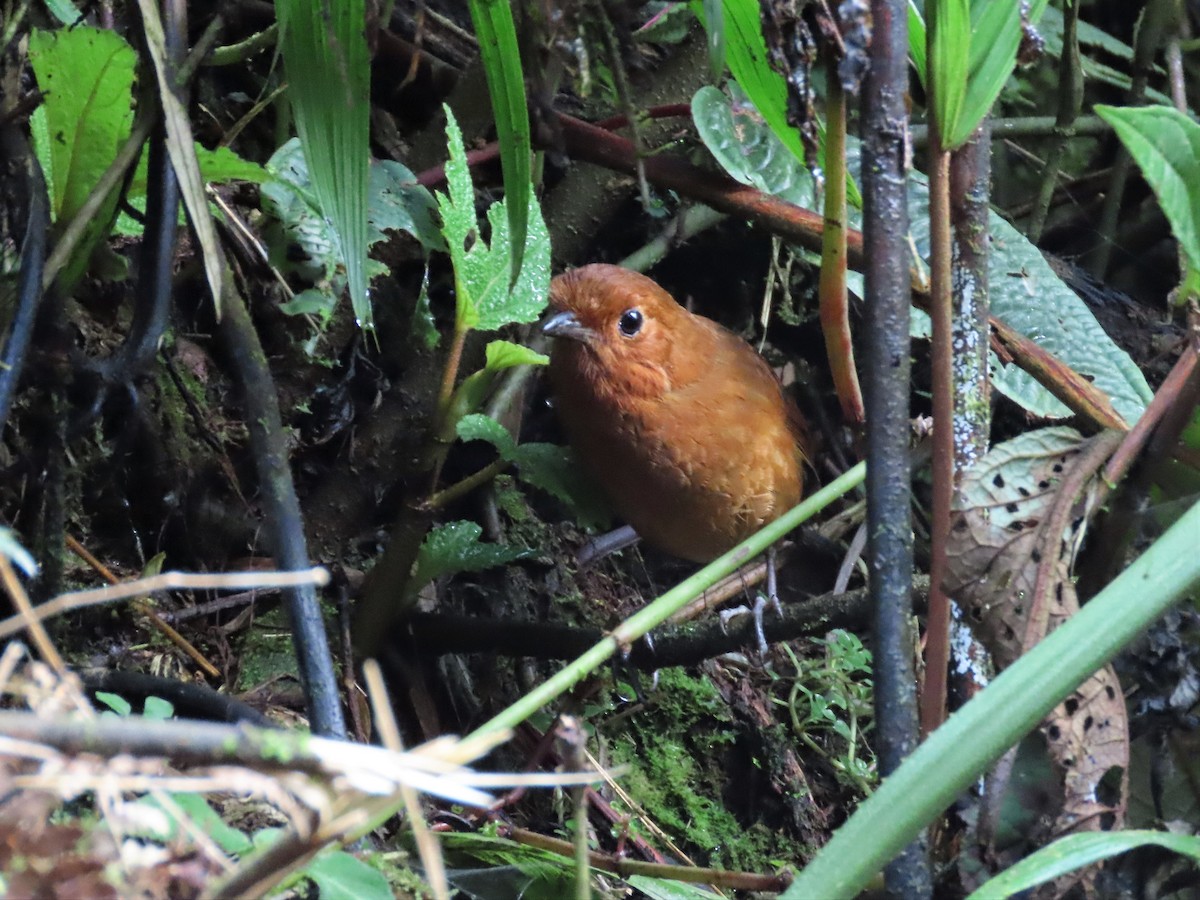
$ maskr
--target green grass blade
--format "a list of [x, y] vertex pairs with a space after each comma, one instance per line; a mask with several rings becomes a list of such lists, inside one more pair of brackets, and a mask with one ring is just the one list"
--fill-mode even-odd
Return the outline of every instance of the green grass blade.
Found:
[[470, 9], [478, 40], [491, 100], [500, 148], [511, 251], [511, 282], [515, 283], [522, 268], [528, 225], [528, 212], [531, 189], [531, 138], [522, 67], [511, 8], [505, 0], [471, 0]]
[[1083, 833], [1068, 835], [1037, 851], [986, 883], [969, 896], [967, 900], [1002, 900], [1084, 867], [1139, 847], [1159, 846], [1200, 863], [1200, 839], [1194, 836], [1147, 830], [1128, 830], [1130, 831]]
[[276, 5], [281, 27], [280, 43], [289, 85], [288, 93], [315, 192], [322, 211], [334, 228], [346, 270], [350, 296], [357, 322], [364, 330], [373, 328], [367, 276], [368, 227], [369, 101], [370, 75], [365, 30], [365, 0], [282, 0]]

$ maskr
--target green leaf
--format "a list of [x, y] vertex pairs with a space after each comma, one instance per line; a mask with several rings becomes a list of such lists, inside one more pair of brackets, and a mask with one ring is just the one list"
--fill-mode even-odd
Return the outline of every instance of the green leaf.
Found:
[[464, 441], [483, 440], [493, 445], [502, 459], [514, 464], [521, 480], [551, 495], [568, 507], [579, 524], [585, 528], [602, 529], [611, 519], [607, 506], [594, 484], [581, 471], [577, 461], [568, 448], [546, 443], [526, 443], [518, 445], [507, 429], [493, 418], [482, 414], [471, 414], [463, 417], [456, 425], [458, 437]]
[[[35, 112], [32, 133], [36, 153], [47, 178], [53, 220], [64, 224], [74, 218], [128, 136], [132, 125], [132, 92], [137, 54], [117, 33], [83, 26], [51, 32], [32, 30], [29, 39], [29, 60], [44, 96], [42, 106]], [[68, 294], [87, 268], [94, 250], [109, 231], [119, 198], [114, 191], [90, 223], [73, 256], [57, 277], [60, 290]]]
[[96, 700], [108, 707], [115, 714], [123, 717], [131, 715], [132, 711], [132, 705], [124, 698], [117, 694], [100, 691], [96, 691], [95, 696]]
[[921, 85], [925, 88], [927, 81], [927, 35], [925, 23], [922, 11], [917, 5], [916, 0], [908, 0], [908, 25], [909, 53]]
[[366, 39], [366, 0], [342, 0], [336, 3], [282, 0], [276, 6], [280, 27], [280, 40], [289, 86], [287, 95], [295, 113], [297, 130], [310, 171], [318, 207], [328, 221], [339, 258], [344, 261], [351, 301], [359, 326], [368, 330], [374, 328], [368, 292], [368, 198], [370, 59]]
[[497, 371], [521, 365], [549, 365], [549, 359], [547, 355], [539, 353], [528, 347], [504, 340], [490, 341], [485, 350], [485, 366], [488, 370]]
[[[228, 825], [212, 807], [202, 794], [177, 792], [169, 795], [173, 803], [187, 818], [197, 831], [210, 837], [226, 853], [236, 856], [248, 853], [252, 848], [251, 840], [242, 832]], [[138, 799], [138, 805], [163, 812], [166, 831], [149, 828], [134, 830], [134, 834], [164, 843], [173, 841], [186, 833], [181, 828], [175, 810], [159, 802], [153, 795]]]
[[[927, 83], [930, 95], [929, 103], [933, 123], [945, 148], [952, 149], [951, 139], [960, 119], [967, 91], [971, 43], [970, 9], [968, 0], [932, 0], [927, 5], [930, 66]], [[1017, 4], [1006, 4], [1015, 10]]]
[[510, 433], [501, 423], [489, 416], [477, 412], [465, 416], [456, 423], [456, 431], [459, 438], [465, 442], [482, 440], [493, 445], [503, 460], [512, 461], [516, 447], [516, 442]]
[[143, 717], [148, 720], [159, 721], [165, 721], [173, 717], [175, 712], [173, 704], [169, 701], [155, 696], [148, 696], [143, 703]]
[[[972, 4], [972, 35], [970, 47], [970, 62], [966, 96], [957, 122], [945, 147], [955, 147], [965, 143], [990, 111], [1005, 84], [1013, 72], [1022, 35], [1022, 4], [986, 2], [975, 0]], [[1048, 0], [1032, 0], [1025, 8], [1025, 20], [1032, 24], [1037, 23], [1046, 7]]]
[[82, 15], [70, 0], [46, 0], [46, 7], [62, 25], [73, 26], [82, 19]]
[[724, 74], [727, 54], [724, 15], [723, 0], [702, 0], [704, 12], [704, 19], [708, 41], [708, 47], [710, 78], [715, 82], [719, 82]]
[[629, 886], [642, 893], [652, 900], [710, 900], [714, 895], [711, 889], [706, 886], [641, 875], [632, 875], [627, 880]]
[[514, 461], [521, 480], [553, 496], [567, 507], [580, 527], [590, 530], [602, 530], [611, 523], [612, 515], [605, 499], [594, 482], [584, 474], [577, 459], [569, 448], [547, 443], [523, 443], [514, 448]]
[[693, 118], [702, 140], [728, 174], [738, 181], [808, 209], [814, 208], [814, 189], [811, 174], [798, 158], [787, 152], [773, 131], [765, 125], [763, 118], [742, 90], [739, 82], [731, 84], [732, 101], [720, 89], [710, 86], [701, 87], [692, 99]]
[[1171, 107], [1161, 106], [1126, 108], [1096, 105], [1095, 112], [1111, 125], [1141, 169], [1146, 180], [1154, 192], [1193, 271], [1200, 269], [1200, 125]]
[[381, 872], [345, 851], [332, 851], [319, 854], [303, 871], [317, 886], [321, 900], [392, 900], [393, 894], [386, 879]]
[[1159, 846], [1200, 863], [1200, 837], [1147, 830], [1130, 831], [1083, 833], [1068, 835], [1037, 851], [986, 883], [971, 894], [967, 900], [1001, 900], [1082, 868], [1139, 847]]
[[35, 131], [35, 144], [39, 159], [53, 185], [51, 204], [55, 218], [68, 219], [75, 215], [129, 133], [132, 123], [132, 94], [137, 53], [115, 32], [83, 26], [51, 32], [35, 30], [29, 36], [29, 58], [42, 93], [46, 120], [45, 145]]
[[494, 330], [508, 324], [533, 322], [540, 316], [546, 305], [550, 278], [550, 253], [549, 238], [535, 196], [528, 194], [528, 228], [521, 271], [515, 282], [511, 282], [511, 248], [505, 202], [493, 204], [488, 211], [491, 234], [490, 246], [479, 234], [472, 186], [460, 130], [451, 110], [446, 106], [449, 159], [445, 167], [449, 194], [436, 194], [445, 235], [456, 278], [456, 329]]
[[524, 557], [531, 553], [527, 549], [478, 542], [483, 530], [479, 524], [468, 521], [458, 521], [437, 526], [427, 535], [420, 548], [410, 584], [412, 591], [416, 592], [436, 578], [465, 571], [477, 571], [505, 564]]
[[470, 0], [469, 5], [489, 90], [500, 149], [510, 246], [511, 283], [515, 283], [522, 267], [526, 244], [530, 202], [532, 198], [531, 173], [531, 138], [522, 67], [511, 5], [505, 0]]
[[[759, 8], [756, 0], [723, 0], [723, 28], [727, 47], [726, 58], [731, 72], [777, 138], [798, 161], [804, 163], [805, 155], [799, 133], [787, 122], [787, 88], [783, 79], [770, 65], [762, 32]], [[704, 6], [697, 0], [693, 0], [692, 9], [703, 18]]]
[[[949, 65], [953, 72], [953, 84], [958, 85], [958, 70], [963, 60], [967, 61], [967, 72], [963, 87], [964, 91], [954, 120], [939, 120], [943, 146], [952, 149], [964, 143], [988, 114], [1013, 71], [1022, 34], [1022, 4], [975, 1], [970, 4], [970, 25], [969, 50], [960, 59], [952, 57], [939, 65]], [[926, 22], [916, 0], [908, 0], [909, 51], [920, 82], [930, 91], [926, 52], [927, 44]], [[1048, 0], [1032, 0], [1025, 15], [1028, 22], [1036, 25], [1046, 8]], [[960, 30], [961, 9], [952, 10], [953, 30]], [[931, 108], [943, 113], [938, 102], [931, 101]], [[956, 98], [948, 94], [942, 102], [951, 103]], [[942, 0], [960, 4], [965, 0]], [[930, 92], [936, 95], [938, 85]], [[954, 48], [947, 47], [947, 54]]]

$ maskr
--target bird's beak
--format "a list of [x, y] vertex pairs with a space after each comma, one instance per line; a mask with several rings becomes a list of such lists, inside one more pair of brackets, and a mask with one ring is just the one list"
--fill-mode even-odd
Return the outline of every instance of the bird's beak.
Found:
[[582, 324], [573, 312], [559, 312], [554, 315], [542, 325], [543, 334], [556, 338], [565, 338], [587, 344], [592, 342], [596, 338], [596, 333]]

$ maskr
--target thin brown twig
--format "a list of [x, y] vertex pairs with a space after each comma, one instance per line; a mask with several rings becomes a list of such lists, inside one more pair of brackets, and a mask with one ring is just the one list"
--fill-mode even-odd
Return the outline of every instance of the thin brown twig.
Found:
[[0, 580], [18, 612], [17, 618], [28, 631], [43, 660], [61, 677], [67, 672], [66, 664], [56, 649], [6, 555], [0, 553]]

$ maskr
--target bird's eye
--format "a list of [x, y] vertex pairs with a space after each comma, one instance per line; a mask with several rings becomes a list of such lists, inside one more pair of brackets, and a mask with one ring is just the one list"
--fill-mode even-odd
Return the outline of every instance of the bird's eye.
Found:
[[618, 327], [621, 333], [627, 337], [634, 337], [639, 333], [644, 323], [644, 317], [640, 310], [635, 308], [631, 308], [623, 313], [618, 322]]

